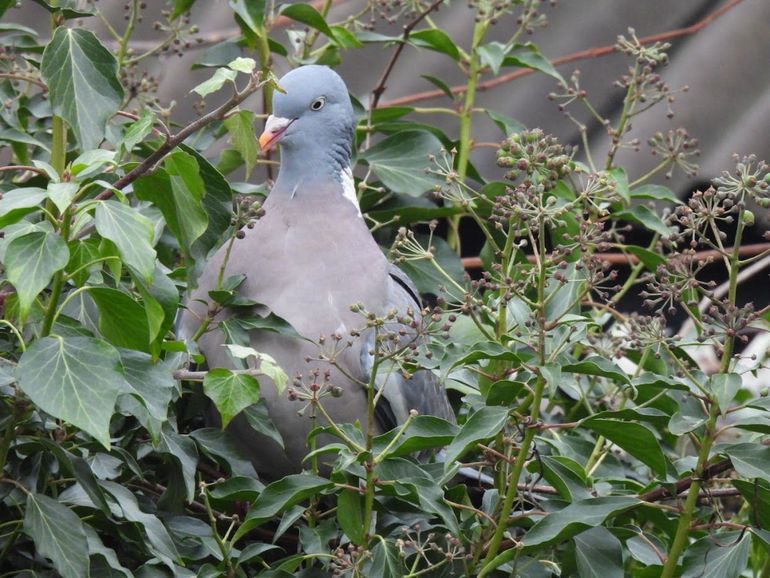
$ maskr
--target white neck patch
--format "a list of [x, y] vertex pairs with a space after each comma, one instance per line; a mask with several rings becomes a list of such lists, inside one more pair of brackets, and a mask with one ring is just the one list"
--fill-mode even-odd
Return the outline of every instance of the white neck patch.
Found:
[[352, 203], [356, 208], [359, 216], [362, 216], [357, 198], [354, 178], [352, 173], [352, 169], [348, 166], [341, 171], [339, 175], [343, 191], [343, 197]]

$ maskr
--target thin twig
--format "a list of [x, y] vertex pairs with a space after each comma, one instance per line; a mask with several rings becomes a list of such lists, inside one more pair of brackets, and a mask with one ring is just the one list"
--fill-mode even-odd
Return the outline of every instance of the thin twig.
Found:
[[4, 166], [0, 166], [0, 172], [7, 171], [24, 171], [33, 172], [40, 175], [46, 175], [47, 173], [43, 170], [33, 166], [19, 165], [8, 165]]
[[[636, 265], [640, 260], [634, 255], [617, 252], [607, 252], [605, 253], [596, 253], [595, 257], [604, 262], [614, 265]], [[743, 245], [739, 249], [739, 256], [744, 257], [754, 256], [770, 250], [770, 243], [758, 243], [754, 244]], [[461, 260], [463, 265], [467, 270], [477, 269], [482, 267], [481, 257], [466, 257]], [[694, 253], [693, 258], [700, 260], [706, 260], [713, 257], [717, 257], [721, 255], [720, 251], [714, 250], [705, 250]], [[529, 262], [535, 262], [534, 256], [528, 255], [527, 257]], [[733, 249], [726, 247], [727, 252]]]
[[[699, 32], [739, 4], [743, 0], [731, 0], [723, 6], [692, 25], [686, 27], [655, 34], [641, 38], [640, 43], [645, 45], [691, 35]], [[590, 48], [569, 54], [552, 60], [551, 65], [557, 66], [585, 59], [603, 57], [616, 51], [615, 45]], [[501, 75], [478, 84], [477, 90], [482, 91], [490, 89], [535, 72], [535, 70], [527, 68], [521, 68], [507, 74]], [[413, 94], [385, 102], [386, 106], [400, 106], [440, 97], [445, 94], [442, 90], [436, 89]], [[450, 91], [454, 94], [462, 94], [468, 89], [466, 84], [451, 87]]]
[[[689, 489], [695, 479], [691, 475], [675, 483], [673, 491], [668, 486], [661, 486], [657, 488], [639, 496], [640, 499], [646, 502], [654, 502], [669, 498], [680, 494]], [[703, 479], [708, 479], [729, 470], [733, 468], [732, 462], [728, 459], [726, 459], [711, 465], [706, 468], [703, 475]]]
[[138, 178], [146, 174], [161, 160], [170, 152], [190, 136], [202, 128], [215, 121], [220, 120], [233, 108], [238, 105], [264, 85], [266, 81], [260, 80], [259, 75], [252, 75], [250, 82], [242, 91], [236, 93], [219, 107], [186, 126], [176, 134], [167, 138], [165, 142], [131, 171], [114, 183], [110, 189], [105, 189], [95, 197], [98, 201], [112, 197], [115, 189], [121, 190]]
[[370, 103], [370, 110], [376, 109], [382, 95], [386, 89], [386, 84], [390, 75], [404, 48], [410, 34], [414, 28], [432, 12], [437, 9], [444, 0], [435, 0], [413, 20], [403, 28], [403, 34], [382, 75], [378, 83], [372, 91], [372, 97]]

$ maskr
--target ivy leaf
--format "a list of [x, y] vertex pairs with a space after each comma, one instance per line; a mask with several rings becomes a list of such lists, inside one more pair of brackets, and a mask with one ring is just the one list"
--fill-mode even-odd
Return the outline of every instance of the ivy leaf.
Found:
[[766, 447], [756, 443], [739, 443], [727, 446], [723, 448], [723, 452], [730, 458], [735, 469], [739, 475], [745, 478], [759, 478], [765, 480], [770, 479], [770, 447]]
[[258, 381], [252, 376], [244, 373], [236, 373], [226, 368], [216, 368], [207, 372], [203, 382], [203, 388], [205, 393], [214, 403], [221, 416], [223, 430], [234, 417], [247, 407], [258, 402], [260, 390]]
[[254, 503], [248, 513], [241, 526], [235, 533], [232, 540], [236, 541], [250, 531], [279, 513], [334, 486], [332, 481], [310, 474], [293, 474], [285, 477], [267, 486], [264, 491]]
[[134, 208], [114, 200], [107, 200], [98, 202], [95, 213], [95, 228], [101, 236], [112, 241], [116, 246], [124, 262], [146, 280], [151, 279], [155, 266], [156, 253], [151, 244], [153, 236], [153, 223], [146, 217], [137, 212]]
[[549, 514], [539, 521], [527, 532], [522, 541], [525, 548], [537, 546], [562, 540], [575, 535], [588, 528], [599, 526], [610, 516], [623, 512], [638, 505], [640, 501], [636, 498], [616, 496], [609, 496], [577, 501], [561, 510]]
[[481, 441], [494, 437], [506, 424], [508, 417], [508, 408], [493, 406], [485, 406], [476, 411], [461, 428], [458, 434], [446, 450], [445, 471], [449, 470], [457, 460]]
[[507, 137], [525, 130], [525, 125], [509, 116], [487, 109], [484, 110], [487, 115], [503, 133], [503, 135]]
[[172, 14], [171, 12], [170, 20], [174, 20], [185, 13], [189, 12], [196, 0], [174, 0], [174, 4]]
[[142, 142], [152, 131], [152, 128], [155, 121], [155, 113], [149, 109], [143, 109], [138, 120], [129, 125], [123, 137], [122, 145], [126, 152], [131, 152], [135, 146]]
[[605, 358], [597, 356], [591, 356], [574, 363], [565, 364], [561, 367], [563, 371], [588, 375], [602, 376], [612, 380], [627, 384], [631, 381], [626, 374], [613, 362]]
[[119, 371], [120, 358], [117, 350], [106, 342], [90, 337], [71, 337], [49, 336], [37, 340], [22, 355], [17, 368], [18, 384], [30, 399], [44, 411], [77, 426], [95, 437], [104, 447], [109, 448], [109, 424], [118, 394], [122, 392], [124, 375]]
[[254, 128], [254, 112], [244, 110], [230, 116], [225, 119], [224, 124], [228, 131], [230, 136], [230, 141], [235, 149], [239, 152], [244, 161], [246, 170], [246, 180], [250, 177], [252, 171], [256, 165], [258, 150], [256, 134]]
[[351, 540], [354, 544], [363, 544], [365, 540], [365, 534], [363, 514], [363, 497], [356, 491], [344, 489], [338, 494], [337, 503], [337, 520], [342, 530]]
[[433, 134], [423, 131], [406, 130], [392, 135], [379, 142], [360, 155], [360, 159], [367, 163], [386, 187], [395, 193], [405, 193], [417, 196], [424, 193], [440, 183], [438, 179], [425, 173], [425, 169], [431, 166], [430, 155], [438, 155], [441, 148], [441, 142]]
[[89, 290], [89, 294], [99, 309], [99, 330], [102, 336], [116, 346], [145, 352], [149, 351], [149, 328], [144, 306], [138, 302], [125, 292], [108, 287], [94, 287]]
[[47, 189], [48, 196], [60, 212], [61, 214], [68, 208], [75, 196], [78, 190], [78, 184], [71, 182], [49, 182]]
[[204, 98], [210, 94], [218, 91], [228, 82], [233, 82], [237, 75], [237, 71], [222, 67], [217, 69], [213, 75], [208, 79], [194, 87], [190, 92], [195, 92]]
[[620, 420], [591, 417], [583, 421], [582, 425], [613, 442], [627, 452], [647, 465], [660, 476], [666, 476], [667, 463], [659, 443], [650, 429], [643, 424]]
[[63, 239], [57, 234], [50, 231], [42, 231], [38, 230], [12, 239], [6, 247], [4, 263], [8, 280], [16, 289], [18, 296], [20, 318], [25, 319], [34, 301], [40, 292], [47, 287], [54, 274], [65, 267], [69, 260], [69, 249]]
[[741, 376], [735, 373], [726, 374], [720, 373], [710, 377], [707, 386], [715, 396], [720, 409], [723, 413], [729, 408], [731, 403], [742, 386], [742, 381]]
[[662, 185], [652, 184], [640, 186], [630, 191], [630, 199], [639, 199], [661, 201], [669, 202], [673, 204], [681, 204], [681, 202], [671, 189]]
[[49, 96], [54, 114], [63, 117], [73, 130], [82, 149], [96, 149], [104, 136], [107, 122], [119, 109], [124, 95], [118, 76], [118, 64], [112, 52], [106, 49], [92, 32], [83, 28], [59, 27], [43, 53], [41, 65], [41, 74], [49, 89]]
[[506, 55], [506, 48], [504, 44], [494, 41], [479, 47], [478, 51], [482, 65], [489, 66], [494, 75], [498, 75]]
[[457, 61], [460, 59], [460, 54], [458, 49], [451, 37], [442, 30], [434, 28], [416, 31], [410, 33], [407, 41], [414, 46], [425, 48], [442, 53]]
[[12, 190], [4, 193], [2, 199], [0, 199], [0, 228], [4, 228], [9, 225], [16, 223], [26, 215], [37, 210], [39, 205], [46, 199], [48, 194], [46, 190], [35, 187], [26, 187]]
[[615, 212], [614, 215], [616, 218], [638, 223], [650, 230], [659, 234], [664, 237], [668, 237], [671, 233], [671, 230], [661, 218], [648, 207], [644, 205], [635, 205], [627, 209]]
[[622, 547], [620, 542], [610, 531], [603, 527], [596, 527], [579, 534], [573, 539], [575, 546], [575, 552], [580, 578], [623, 578], [624, 574]]
[[33, 540], [38, 553], [51, 560], [55, 568], [64, 578], [81, 578], [89, 575], [89, 567], [88, 546], [83, 524], [79, 517], [71, 510], [58, 501], [43, 494], [28, 493], [24, 521], [24, 530]]
[[503, 62], [503, 66], [514, 66], [532, 69], [542, 72], [562, 83], [565, 82], [560, 73], [556, 70], [548, 59], [543, 55], [535, 44], [531, 43], [527, 43], [523, 45], [519, 44], [513, 50], [508, 53]]
[[399, 553], [394, 544], [381, 538], [378, 543], [372, 548], [372, 562], [367, 575], [371, 578], [399, 578], [403, 576], [401, 560]]
[[280, 11], [281, 15], [285, 16], [291, 19], [304, 24], [321, 32], [331, 39], [335, 39], [335, 36], [321, 13], [316, 8], [309, 4], [301, 3], [290, 4], [284, 5]]

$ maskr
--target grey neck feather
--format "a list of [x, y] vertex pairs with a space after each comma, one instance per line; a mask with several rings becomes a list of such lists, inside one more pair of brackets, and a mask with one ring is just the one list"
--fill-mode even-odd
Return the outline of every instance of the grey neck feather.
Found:
[[300, 189], [312, 190], [312, 184], [327, 184], [334, 181], [342, 184], [341, 172], [350, 167], [351, 149], [350, 141], [345, 140], [322, 146], [306, 143], [300, 148], [288, 147], [283, 147], [281, 153], [281, 164], [278, 176], [271, 194], [276, 194], [293, 198]]

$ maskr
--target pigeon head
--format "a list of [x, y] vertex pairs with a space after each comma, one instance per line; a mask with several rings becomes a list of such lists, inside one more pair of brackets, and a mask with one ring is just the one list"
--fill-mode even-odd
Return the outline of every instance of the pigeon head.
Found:
[[356, 121], [345, 83], [336, 72], [326, 66], [308, 65], [291, 70], [278, 81], [284, 92], [275, 91], [273, 98], [273, 114], [268, 117], [265, 128], [259, 140], [261, 148], [266, 152], [280, 142], [284, 163], [287, 156], [295, 157], [306, 165], [316, 162], [327, 163], [334, 168], [345, 169], [349, 164]]

